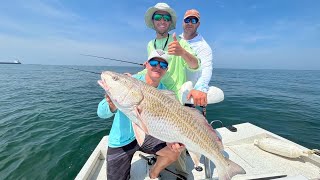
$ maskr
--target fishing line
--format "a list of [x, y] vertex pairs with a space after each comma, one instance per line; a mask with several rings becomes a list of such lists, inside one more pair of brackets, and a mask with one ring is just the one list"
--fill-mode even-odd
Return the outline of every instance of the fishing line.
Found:
[[110, 60], [114, 61], [123, 62], [127, 63], [132, 64], [143, 66], [143, 64], [139, 63], [132, 62], [128, 61], [122, 60], [111, 58], [106, 57], [98, 56], [87, 54], [79, 54], [83, 56], [84, 56], [97, 58]]

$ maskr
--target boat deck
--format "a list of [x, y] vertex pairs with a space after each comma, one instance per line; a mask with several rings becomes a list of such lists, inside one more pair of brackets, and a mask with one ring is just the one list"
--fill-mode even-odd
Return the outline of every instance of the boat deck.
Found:
[[[224, 155], [241, 166], [246, 170], [246, 174], [242, 175], [237, 175], [232, 178], [233, 180], [256, 179], [262, 178], [271, 179], [279, 178], [282, 179], [297, 179], [301, 180], [310, 179], [320, 179], [320, 156], [313, 154], [306, 157], [295, 158], [293, 159], [280, 156], [262, 150], [253, 144], [253, 140], [265, 137], [273, 137], [293, 144], [303, 150], [308, 150], [308, 149], [256, 126], [249, 123], [242, 123], [244, 124], [235, 125], [237, 132], [232, 132], [226, 128], [219, 128], [217, 130], [221, 137], [224, 145]], [[75, 179], [106, 179], [106, 163], [105, 159], [106, 155], [108, 136], [105, 136], [101, 141], [84, 166]], [[141, 152], [136, 152], [132, 160], [131, 177], [132, 180], [140, 180], [144, 179], [149, 168], [147, 161], [138, 156], [140, 153], [147, 155]], [[187, 167], [189, 172], [188, 179], [205, 179], [205, 174], [204, 170], [199, 172], [193, 169], [193, 163], [190, 157], [187, 155]], [[166, 171], [161, 172], [162, 179], [176, 179], [176, 177]], [[217, 172], [212, 161], [211, 163], [211, 167], [213, 174], [213, 179], [218, 179]], [[175, 172], [174, 167], [170, 166], [167, 168]], [[202, 155], [201, 163], [204, 163], [204, 159]]]

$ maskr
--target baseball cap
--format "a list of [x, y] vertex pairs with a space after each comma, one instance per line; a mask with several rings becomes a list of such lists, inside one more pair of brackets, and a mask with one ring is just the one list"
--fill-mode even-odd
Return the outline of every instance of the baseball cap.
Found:
[[193, 9], [189, 9], [191, 10], [187, 10], [184, 16], [184, 20], [185, 19], [188, 17], [194, 16], [195, 17], [199, 19], [200, 21], [200, 14], [197, 10]]
[[151, 52], [148, 58], [148, 62], [150, 59], [157, 58], [158, 58], [162, 59], [168, 63], [169, 63], [168, 60], [169, 57], [166, 53], [166, 52], [160, 49], [158, 49], [151, 51]]

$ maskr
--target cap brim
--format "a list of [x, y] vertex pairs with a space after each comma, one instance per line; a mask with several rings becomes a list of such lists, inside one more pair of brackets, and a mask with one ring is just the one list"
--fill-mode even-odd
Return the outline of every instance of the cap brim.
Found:
[[148, 61], [154, 58], [158, 58], [163, 60], [168, 63], [169, 63], [165, 58], [157, 56], [156, 56], [149, 58]]

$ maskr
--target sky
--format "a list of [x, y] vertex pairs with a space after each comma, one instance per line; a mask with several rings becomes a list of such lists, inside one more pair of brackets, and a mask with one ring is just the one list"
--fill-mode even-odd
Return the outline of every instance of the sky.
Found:
[[185, 11], [189, 9], [197, 9], [201, 15], [201, 24], [198, 30], [212, 48], [214, 57], [213, 62], [214, 68], [255, 69], [287, 69], [310, 70], [320, 70], [320, 0], [235, 0], [231, 1], [215, 0], [196, 0], [182, 1], [174, 0], [168, 1], [134, 0], [129, 1], [119, 0], [112, 1], [104, 0], [93, 0], [89, 1], [79, 0], [2, 0], [0, 8], [0, 61], [12, 61], [18, 59], [24, 64], [109, 66], [120, 65], [128, 66], [128, 64], [81, 56], [81, 54], [89, 54], [141, 63], [147, 59], [147, 42], [155, 38], [155, 31], [145, 26], [144, 15], [147, 9], [159, 2], [166, 2], [178, 13], [176, 29], [169, 32], [182, 34], [182, 22]]

